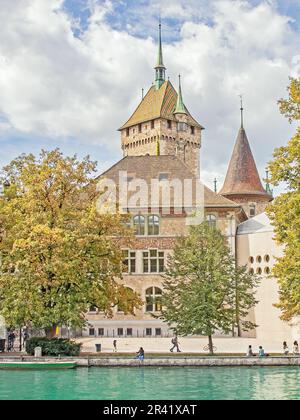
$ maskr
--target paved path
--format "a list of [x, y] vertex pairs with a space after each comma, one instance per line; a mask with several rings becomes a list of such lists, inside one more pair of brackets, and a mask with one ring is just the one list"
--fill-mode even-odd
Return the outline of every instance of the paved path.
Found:
[[[239, 354], [245, 354], [249, 345], [252, 345], [253, 351], [258, 353], [258, 348], [261, 344], [267, 353], [282, 353], [282, 342], [258, 341], [257, 339], [239, 338], [214, 338], [214, 344], [217, 348], [216, 353]], [[169, 352], [172, 345], [170, 338], [118, 338], [117, 341], [117, 350], [121, 353], [136, 353], [140, 347], [144, 348], [145, 352], [152, 353], [165, 353]], [[95, 344], [99, 342], [102, 346], [102, 352], [113, 353], [113, 338], [84, 338], [79, 338], [75, 341], [83, 343], [82, 350], [84, 352], [95, 352]], [[203, 347], [207, 345], [208, 341], [206, 338], [181, 338], [180, 336], [179, 341], [181, 350], [185, 353], [205, 353]], [[292, 349], [292, 343], [288, 343], [291, 351]]]

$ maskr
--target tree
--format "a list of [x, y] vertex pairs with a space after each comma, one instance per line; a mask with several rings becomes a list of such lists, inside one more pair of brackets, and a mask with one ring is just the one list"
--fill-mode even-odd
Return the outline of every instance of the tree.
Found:
[[[96, 210], [96, 181], [91, 178], [97, 166], [88, 157], [81, 161], [75, 157], [64, 157], [58, 149], [50, 152], [42, 151], [37, 159], [32, 155], [22, 155], [3, 169], [1, 179], [5, 186], [0, 202], [0, 224], [2, 232], [0, 246], [1, 267], [0, 278], [0, 312], [10, 326], [20, 326], [24, 325], [52, 330], [56, 325], [81, 326], [86, 322], [84, 315], [91, 305], [105, 312], [107, 316], [111, 316], [113, 306], [121, 302], [126, 306], [128, 291], [121, 285], [122, 253], [114, 236], [125, 235], [120, 216], [111, 214], [101, 215]], [[131, 307], [141, 304], [139, 298], [134, 293], [131, 297]]]
[[[275, 187], [284, 182], [287, 191], [277, 197], [268, 208], [267, 212], [271, 220], [275, 230], [275, 238], [279, 244], [283, 245], [284, 249], [283, 257], [278, 259], [274, 269], [274, 275], [277, 277], [279, 285], [279, 302], [276, 306], [282, 310], [282, 320], [289, 321], [300, 314], [300, 210], [300, 127], [298, 126], [296, 133], [289, 142], [287, 146], [281, 147], [275, 150], [273, 160], [269, 165], [271, 177], [270, 181]], [[279, 103], [281, 113], [287, 117], [292, 122], [300, 119], [300, 78], [296, 79], [292, 79], [288, 89], [289, 93], [289, 100], [280, 99]]]
[[[225, 333], [231, 332], [233, 323], [241, 324], [241, 319], [247, 315], [249, 308], [254, 306], [256, 302], [254, 296], [257, 283], [256, 277], [246, 273], [244, 269], [236, 269], [234, 261], [225, 238], [218, 229], [212, 228], [206, 221], [205, 222], [198, 226], [191, 226], [189, 236], [179, 238], [173, 253], [169, 258], [164, 284], [162, 319], [172, 326], [177, 333], [182, 335], [199, 334], [208, 336], [210, 353], [213, 354], [213, 336], [217, 331]], [[249, 322], [245, 322], [241, 325], [245, 328], [252, 328], [255, 326]]]

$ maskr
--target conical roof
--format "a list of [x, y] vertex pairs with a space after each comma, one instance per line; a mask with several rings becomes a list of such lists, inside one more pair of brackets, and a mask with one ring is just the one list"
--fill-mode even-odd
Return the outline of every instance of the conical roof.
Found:
[[231, 159], [224, 184], [220, 194], [227, 196], [228, 195], [263, 195], [271, 197], [263, 187], [250, 146], [245, 130], [242, 125], [239, 131], [238, 135]]

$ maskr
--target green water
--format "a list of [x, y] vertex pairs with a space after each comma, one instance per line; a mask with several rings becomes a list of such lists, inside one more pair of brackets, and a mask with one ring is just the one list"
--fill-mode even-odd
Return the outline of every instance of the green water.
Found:
[[204, 400], [239, 399], [247, 400], [260, 399], [289, 399], [300, 400], [300, 368], [294, 368], [144, 368], [86, 368], [62, 371], [0, 371], [0, 400], [9, 399], [39, 399], [56, 400], [60, 399], [83, 400], [91, 399], [102, 400], [121, 400], [163, 399], [174, 400]]

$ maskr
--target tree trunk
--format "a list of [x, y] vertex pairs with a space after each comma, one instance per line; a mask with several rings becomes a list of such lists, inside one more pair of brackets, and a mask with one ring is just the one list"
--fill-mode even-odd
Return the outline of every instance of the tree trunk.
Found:
[[213, 343], [212, 336], [210, 335], [208, 336], [209, 342], [209, 351], [212, 356], [214, 354]]
[[51, 326], [53, 327], [49, 327], [45, 328], [45, 333], [47, 338], [51, 339], [55, 337], [56, 335], [56, 326]]

